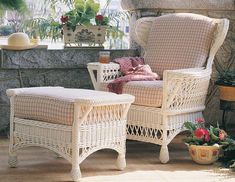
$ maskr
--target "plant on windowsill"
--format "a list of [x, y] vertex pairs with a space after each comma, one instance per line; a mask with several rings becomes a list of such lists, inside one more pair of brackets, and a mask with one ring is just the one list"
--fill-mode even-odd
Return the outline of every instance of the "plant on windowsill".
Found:
[[229, 101], [235, 101], [235, 70], [230, 71], [226, 70], [228, 71], [221, 72], [218, 77], [218, 78], [215, 83], [219, 86], [220, 95], [220, 99], [222, 100]]
[[189, 136], [183, 141], [187, 144], [189, 151], [189, 152], [193, 160], [194, 161], [199, 164], [211, 164], [218, 160], [218, 158], [222, 148], [223, 147], [227, 146], [234, 142], [227, 134], [226, 132], [218, 127], [216, 127], [210, 126], [209, 128], [205, 127], [205, 123], [203, 118], [198, 118], [195, 123], [190, 122], [186, 122], [184, 125], [185, 128], [190, 131], [190, 136]]
[[74, 9], [73, 9], [61, 16], [61, 20], [63, 29], [63, 33], [65, 46], [81, 46], [85, 44], [89, 46], [96, 46], [96, 45], [100, 46], [104, 43], [105, 39], [106, 30], [109, 23], [109, 18], [100, 14], [98, 14], [100, 6], [100, 4], [95, 2], [94, 0], [75, 0], [74, 3]]

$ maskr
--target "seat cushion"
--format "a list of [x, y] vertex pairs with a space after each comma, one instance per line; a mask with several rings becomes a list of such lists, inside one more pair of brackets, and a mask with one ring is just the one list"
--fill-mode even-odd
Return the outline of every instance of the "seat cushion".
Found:
[[45, 96], [29, 96], [25, 95], [25, 96], [21, 95], [23, 96], [16, 96], [14, 101], [15, 117], [27, 119], [30, 119], [42, 121], [59, 124], [68, 125], [72, 125], [73, 121], [74, 102], [49, 97]]
[[[159, 80], [154, 80], [156, 81], [131, 81], [125, 84], [124, 84], [122, 93], [129, 94], [130, 94], [136, 97], [135, 98], [134, 104], [137, 105], [147, 106], [156, 107], [161, 107], [162, 103], [163, 89], [163, 81]], [[105, 83], [102, 83], [101, 86], [101, 90], [106, 91], [108, 91], [107, 85], [109, 84]]]
[[208, 55], [213, 37], [214, 31], [216, 27], [216, 23], [211, 19], [207, 17], [200, 15], [180, 13], [181, 14], [173, 14], [161, 16], [156, 18], [153, 22], [150, 31], [146, 48], [145, 59], [145, 63], [150, 65], [151, 69], [158, 74], [162, 78], [164, 70], [169, 70], [201, 67], [205, 66]]
[[[122, 97], [116, 94], [98, 91], [82, 89], [68, 89], [60, 87], [40, 87], [38, 88], [27, 88], [17, 89], [19, 93], [15, 96], [14, 101], [14, 111], [15, 117], [25, 119], [29, 119], [36, 120], [58, 124], [68, 125], [72, 125], [74, 117], [74, 103], [76, 99], [86, 98], [92, 101], [97, 99], [104, 99], [109, 98], [109, 100], [120, 100]], [[10, 91], [7, 93], [10, 94]]]

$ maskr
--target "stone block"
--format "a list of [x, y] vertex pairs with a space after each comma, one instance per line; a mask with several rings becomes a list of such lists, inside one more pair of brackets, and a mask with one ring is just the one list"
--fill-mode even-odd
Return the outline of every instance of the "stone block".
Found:
[[232, 11], [218, 11], [210, 10], [212, 11], [208, 11], [208, 16], [215, 18], [226, 18], [230, 19], [235, 20], [235, 11], [234, 10]]
[[0, 136], [3, 135], [7, 135], [9, 131], [9, 127], [10, 115], [10, 109], [9, 105], [1, 104], [0, 105], [0, 109], [1, 107], [0, 112]]
[[92, 84], [87, 69], [68, 69], [64, 70], [53, 70], [53, 71], [48, 73], [45, 77], [45, 85], [50, 86], [48, 85], [58, 86], [62, 86], [68, 88], [92, 88]]
[[19, 88], [20, 86], [20, 84], [18, 72], [17, 70], [1, 70], [0, 68], [0, 104], [8, 104], [9, 102], [9, 100], [7, 96], [6, 95], [6, 90], [10, 88]]
[[124, 10], [129, 10], [146, 9], [187, 9], [192, 10], [201, 9], [220, 10], [235, 10], [235, 5], [234, 0], [141, 0], [135, 1], [137, 0], [122, 0], [122, 6]]
[[67, 68], [65, 69], [41, 69], [37, 70], [33, 69], [29, 69], [21, 70], [20, 73], [21, 71], [22, 82], [21, 87], [31, 87], [50, 86], [61, 86], [71, 88], [92, 88], [92, 85], [90, 77], [88, 72], [86, 68], [70, 68], [72, 69]]
[[[85, 49], [67, 48], [69, 49], [58, 50], [36, 49], [27, 50], [21, 51], [3, 50], [2, 68], [11, 69], [34, 69], [43, 68], [47, 69], [60, 68], [85, 68], [88, 62], [94, 62], [98, 61], [98, 57], [99, 53], [102, 49]], [[136, 55], [136, 50], [110, 50], [111, 54], [111, 58], [113, 59], [117, 57], [121, 57], [123, 55], [129, 56]]]

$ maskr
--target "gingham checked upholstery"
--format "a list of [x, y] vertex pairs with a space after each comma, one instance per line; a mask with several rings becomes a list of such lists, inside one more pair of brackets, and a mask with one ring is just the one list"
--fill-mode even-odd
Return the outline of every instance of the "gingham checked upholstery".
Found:
[[54, 98], [43, 96], [17, 96], [16, 95], [14, 104], [15, 112], [15, 117], [27, 119], [31, 119], [53, 123], [68, 125], [72, 125], [73, 119], [74, 106], [74, 102], [62, 100]]
[[[135, 96], [135, 100], [134, 104], [137, 105], [148, 106], [157, 107], [161, 107], [162, 103], [163, 89], [163, 81], [159, 80], [155, 80], [157, 81], [131, 81], [125, 84], [124, 84], [122, 93], [129, 94]], [[105, 83], [101, 83], [101, 90], [106, 91], [108, 91], [107, 86], [109, 84]]]
[[[177, 69], [190, 68], [201, 67], [205, 65], [209, 52], [213, 35], [216, 25], [213, 20], [207, 17], [199, 15], [187, 14], [172, 14], [164, 16], [158, 17], [153, 21], [150, 31], [146, 48], [145, 59], [145, 63], [150, 65], [151, 69], [158, 74], [162, 78], [164, 70], [173, 70]], [[138, 26], [137, 29], [138, 32]]]
[[[25, 119], [30, 119], [59, 124], [68, 125], [72, 125], [74, 117], [74, 103], [76, 98], [84, 98], [92, 100], [96, 100], [110, 98], [118, 100], [122, 97], [113, 93], [90, 90], [84, 89], [68, 89], [60, 87], [39, 87], [37, 88], [24, 88], [16, 90], [19, 92], [15, 97], [14, 100], [14, 111], [15, 117]], [[7, 93], [10, 94], [10, 89]]]

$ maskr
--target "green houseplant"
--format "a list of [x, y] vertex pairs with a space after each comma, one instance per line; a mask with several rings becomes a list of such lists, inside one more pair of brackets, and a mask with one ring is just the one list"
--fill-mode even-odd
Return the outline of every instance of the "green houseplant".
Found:
[[222, 100], [231, 101], [235, 101], [235, 70], [227, 70], [225, 71], [220, 73], [218, 77], [218, 78], [215, 83], [219, 86], [220, 94], [220, 99]]
[[65, 46], [71, 46], [73, 45], [78, 46], [82, 46], [83, 43], [88, 44], [88, 46], [94, 46], [98, 44], [98, 46], [101, 46], [105, 40], [105, 35], [107, 27], [109, 21], [108, 17], [106, 17], [100, 14], [98, 14], [100, 6], [100, 4], [95, 2], [94, 0], [75, 0], [74, 3], [74, 8], [68, 12], [61, 16], [61, 20], [63, 29], [64, 40]]
[[51, 17], [47, 19], [40, 17], [32, 19], [31, 19], [24, 21], [21, 25], [20, 30], [28, 34], [31, 39], [31, 40], [35, 40], [39, 38], [41, 39], [45, 39], [50, 38], [55, 42], [59, 39], [63, 37], [62, 36], [60, 32], [61, 26], [59, 22], [55, 20]]
[[218, 127], [216, 127], [210, 126], [209, 128], [205, 127], [205, 123], [203, 118], [198, 118], [195, 123], [189, 122], [184, 123], [184, 127], [190, 131], [190, 135], [183, 141], [188, 145], [190, 155], [195, 162], [201, 164], [210, 164], [214, 162], [218, 159], [220, 152], [222, 146], [228, 146], [233, 140], [229, 138], [226, 132]]
[[75, 0], [74, 3], [74, 8], [68, 12], [64, 14], [61, 18], [62, 23], [65, 24], [74, 31], [75, 31], [77, 25], [84, 25], [82, 26], [94, 25], [94, 23], [97, 25], [108, 25], [108, 17], [104, 17], [103, 15], [97, 15], [99, 11], [100, 5], [101, 4], [97, 3], [93, 0]]

